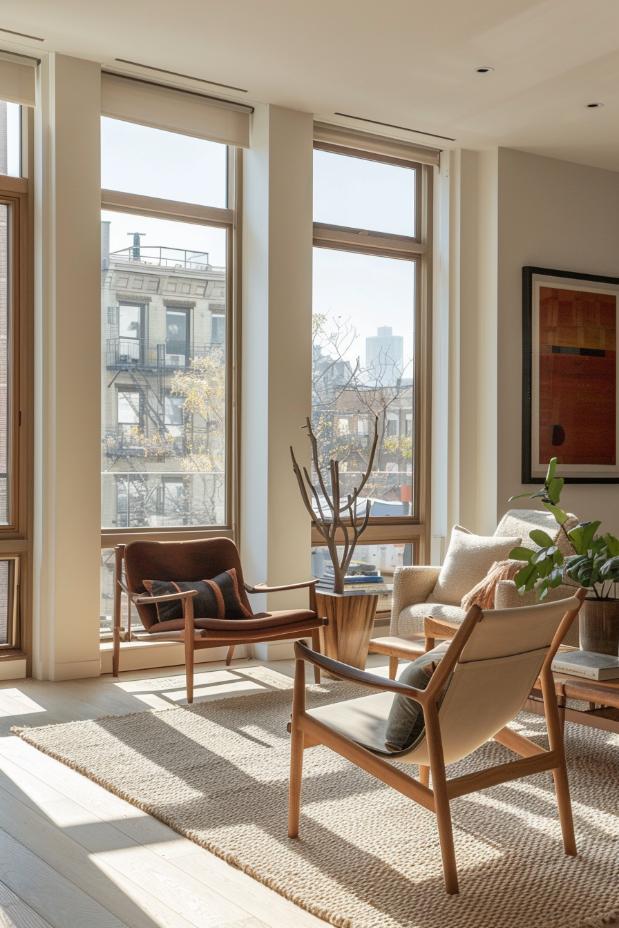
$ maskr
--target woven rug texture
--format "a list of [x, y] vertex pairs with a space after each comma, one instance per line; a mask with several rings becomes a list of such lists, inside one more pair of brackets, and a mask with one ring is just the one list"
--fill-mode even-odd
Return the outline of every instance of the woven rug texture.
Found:
[[[448, 897], [444, 891], [439, 843], [434, 816], [321, 746], [305, 752], [300, 840], [290, 840], [286, 832], [289, 738], [286, 728], [291, 706], [291, 690], [287, 687], [157, 711], [21, 730], [19, 734], [28, 743], [72, 767], [326, 921], [341, 928], [601, 928], [619, 923], [619, 736], [576, 725], [566, 726], [566, 745], [579, 857], [565, 857], [550, 774], [540, 774], [457, 799], [451, 804], [461, 895]], [[459, 775], [513, 758], [505, 748], [491, 742], [462, 763], [449, 767], [448, 775]], [[360, 694], [358, 688], [332, 681], [308, 688], [308, 705], [321, 705]], [[544, 721], [536, 716], [521, 715], [516, 728], [544, 744]]]

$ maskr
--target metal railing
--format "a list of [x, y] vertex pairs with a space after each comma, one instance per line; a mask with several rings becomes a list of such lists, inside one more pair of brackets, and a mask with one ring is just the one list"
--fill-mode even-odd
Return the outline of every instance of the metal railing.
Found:
[[119, 337], [111, 337], [106, 339], [105, 349], [106, 359], [106, 365], [108, 369], [180, 369], [189, 367], [193, 359], [206, 356], [215, 349], [221, 350], [221, 345], [216, 344], [194, 345], [190, 346], [176, 342], [172, 344], [142, 339]]
[[135, 264], [142, 264], [161, 267], [198, 271], [205, 271], [210, 268], [209, 253], [205, 252], [162, 246], [142, 245], [138, 248], [132, 246], [111, 252], [109, 256], [110, 261]]

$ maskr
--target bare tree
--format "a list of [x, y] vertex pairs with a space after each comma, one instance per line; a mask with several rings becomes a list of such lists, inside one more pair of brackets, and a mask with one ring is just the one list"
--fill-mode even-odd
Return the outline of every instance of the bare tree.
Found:
[[[306, 467], [300, 468], [291, 445], [290, 450], [293, 467], [303, 502], [315, 525], [324, 539], [330, 555], [334, 570], [334, 592], [343, 594], [345, 578], [356, 546], [369, 521], [372, 500], [367, 499], [361, 515], [357, 510], [357, 504], [361, 493], [372, 471], [378, 439], [378, 419], [375, 418], [374, 436], [366, 468], [359, 485], [344, 497], [341, 490], [339, 464], [336, 459], [329, 460], [328, 479], [323, 473], [317, 439], [309, 417], [305, 425], [311, 445], [313, 466], [317, 476], [317, 485], [313, 483]], [[338, 551], [338, 534], [343, 541], [341, 557]]]

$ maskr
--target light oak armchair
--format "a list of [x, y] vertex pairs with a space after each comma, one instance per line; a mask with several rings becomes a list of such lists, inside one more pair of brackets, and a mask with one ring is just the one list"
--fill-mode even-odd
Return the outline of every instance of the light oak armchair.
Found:
[[[318, 654], [299, 642], [295, 645], [296, 665], [291, 726], [291, 757], [289, 803], [289, 837], [299, 836], [303, 751], [321, 743], [436, 814], [447, 893], [459, 892], [450, 809], [452, 799], [507, 781], [546, 770], [553, 772], [565, 854], [576, 855], [576, 849], [561, 727], [550, 665], [561, 641], [576, 616], [585, 594], [580, 589], [576, 596], [558, 602], [515, 609], [482, 612], [476, 605], [469, 610], [424, 690], [356, 669]], [[305, 661], [342, 678], [377, 690], [376, 694], [309, 710], [305, 706]], [[394, 693], [415, 701], [422, 707], [425, 727], [416, 742], [406, 751], [390, 752], [386, 745], [385, 732]], [[541, 680], [549, 745], [548, 750], [507, 727], [523, 706], [538, 676]], [[447, 779], [445, 765], [461, 760], [492, 738], [519, 755], [518, 759], [488, 769]], [[393, 765], [393, 761], [419, 766], [419, 780]]]
[[[327, 622], [317, 615], [315, 601], [315, 579], [279, 586], [249, 585], [244, 582], [239, 553], [233, 541], [224, 537], [182, 542], [137, 541], [116, 547], [113, 635], [113, 676], [119, 675], [121, 640], [175, 641], [184, 643], [186, 675], [187, 701], [193, 702], [194, 655], [196, 650], [228, 646], [226, 663], [230, 664], [236, 645], [310, 637], [314, 648], [319, 649], [319, 628]], [[194, 615], [194, 590], [155, 596], [149, 595], [144, 584], [144, 579], [185, 582], [209, 579], [230, 570], [235, 570], [240, 599], [250, 618], [200, 618]], [[247, 594], [270, 593], [308, 587], [309, 593], [309, 608], [253, 613]], [[137, 611], [144, 629], [137, 631], [132, 630], [130, 608], [125, 631], [121, 626], [121, 605], [123, 592]], [[175, 600], [182, 602], [182, 618], [159, 622], [157, 605]], [[320, 683], [320, 671], [316, 667], [315, 681]]]

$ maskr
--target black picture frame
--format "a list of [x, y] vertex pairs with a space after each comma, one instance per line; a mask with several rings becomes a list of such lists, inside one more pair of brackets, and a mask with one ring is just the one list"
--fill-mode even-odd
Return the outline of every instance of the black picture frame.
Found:
[[[533, 423], [533, 356], [534, 282], [540, 277], [595, 284], [606, 284], [617, 289], [619, 306], [619, 277], [612, 277], [533, 266], [523, 266], [522, 271], [522, 453], [521, 479], [523, 484], [540, 484], [544, 482], [544, 477], [533, 473], [532, 455], [533, 451], [532, 433]], [[583, 475], [566, 474], [561, 471], [566, 483], [579, 484], [619, 484], [619, 471], [615, 474]], [[615, 438], [619, 446], [619, 433]], [[616, 367], [618, 379], [619, 372]]]

